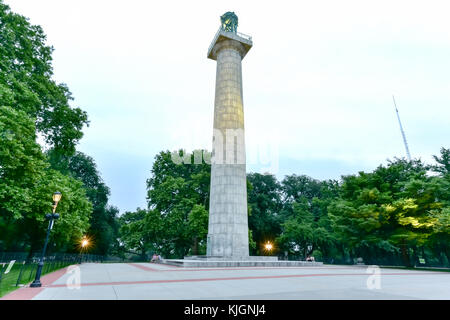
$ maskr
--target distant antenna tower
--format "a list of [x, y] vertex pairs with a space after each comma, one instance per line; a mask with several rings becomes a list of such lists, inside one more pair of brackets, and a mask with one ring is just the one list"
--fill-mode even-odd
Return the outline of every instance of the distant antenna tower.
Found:
[[398, 110], [396, 104], [396, 102], [394, 96], [392, 96], [398, 120], [401, 132], [407, 155], [409, 161], [411, 161], [411, 157], [408, 146], [406, 138], [401, 122]]

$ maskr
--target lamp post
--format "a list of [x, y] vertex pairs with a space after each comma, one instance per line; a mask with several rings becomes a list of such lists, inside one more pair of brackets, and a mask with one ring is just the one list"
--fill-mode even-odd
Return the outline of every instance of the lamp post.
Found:
[[62, 195], [60, 192], [55, 192], [53, 195], [53, 213], [51, 214], [46, 214], [46, 219], [49, 220], [49, 225], [48, 225], [46, 238], [41, 257], [38, 266], [36, 273], [35, 280], [30, 285], [30, 287], [41, 287], [40, 277], [42, 272], [42, 270], [44, 263], [44, 259], [47, 246], [50, 232], [53, 227], [54, 221], [58, 219], [59, 218], [59, 214], [55, 213], [58, 203], [61, 199]]

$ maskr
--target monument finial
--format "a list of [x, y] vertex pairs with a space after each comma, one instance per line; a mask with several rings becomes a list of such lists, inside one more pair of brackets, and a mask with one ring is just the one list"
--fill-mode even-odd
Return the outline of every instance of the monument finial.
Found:
[[237, 33], [238, 19], [237, 15], [233, 12], [227, 12], [220, 17], [221, 21], [221, 29], [225, 31], [230, 32]]

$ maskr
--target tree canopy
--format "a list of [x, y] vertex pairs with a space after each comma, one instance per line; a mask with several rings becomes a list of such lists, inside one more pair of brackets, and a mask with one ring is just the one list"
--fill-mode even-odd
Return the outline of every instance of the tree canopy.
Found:
[[[43, 29], [39, 26], [30, 24], [27, 18], [12, 12], [9, 7], [0, 1], [0, 250], [17, 251], [27, 250], [31, 253], [41, 248], [46, 228], [45, 214], [52, 211], [52, 194], [57, 190], [64, 195], [56, 210], [61, 215], [52, 232], [53, 245], [48, 250], [73, 251], [80, 238], [88, 232], [93, 234], [97, 244], [96, 249], [98, 253], [106, 253], [117, 238], [116, 221], [117, 209], [107, 206], [109, 190], [101, 180], [93, 159], [76, 151], [76, 145], [83, 135], [82, 128], [88, 124], [87, 113], [79, 108], [70, 105], [72, 96], [66, 84], [57, 84], [52, 78], [53, 74], [52, 59], [53, 48], [45, 44], [46, 38]], [[43, 152], [44, 147], [50, 151]]]
[[[386, 165], [381, 165], [372, 172], [360, 172], [354, 175], [343, 176], [341, 181], [331, 180], [320, 181], [304, 175], [288, 175], [280, 182], [271, 174], [248, 173], [247, 178], [251, 254], [258, 255], [276, 254], [284, 258], [305, 259], [309, 254], [327, 262], [350, 263], [361, 256], [366, 263], [413, 265], [421, 256], [439, 265], [448, 265], [450, 225], [449, 208], [448, 150], [442, 147], [440, 156], [435, 156], [437, 165], [427, 165], [418, 160], [410, 161], [395, 159]], [[168, 257], [180, 258], [189, 254], [205, 254], [208, 214], [209, 166], [172, 161], [171, 152], [165, 151], [156, 156], [150, 177], [147, 181], [148, 193], [148, 210], [139, 209], [133, 213], [126, 214], [134, 220], [124, 221], [121, 230], [121, 239], [127, 248], [143, 255], [150, 252], [158, 252]], [[180, 150], [176, 152], [181, 157], [192, 160], [193, 155]], [[263, 246], [268, 241], [275, 244], [274, 250], [267, 252]]]
[[157, 252], [166, 257], [182, 257], [188, 254], [198, 255], [206, 253], [206, 240], [208, 221], [210, 170], [210, 165], [204, 162], [200, 164], [194, 164], [195, 154], [203, 154], [203, 150], [196, 150], [191, 155], [180, 149], [174, 154], [188, 160], [189, 164], [173, 162], [173, 153], [169, 151], [160, 152], [155, 158], [151, 172], [151, 176], [147, 181], [147, 192], [148, 210], [138, 208], [136, 212], [127, 212], [121, 219], [120, 238], [125, 251], [139, 253], [142, 257], [148, 252]]
[[88, 124], [87, 114], [79, 108], [72, 107], [68, 104], [73, 98], [66, 84], [57, 84], [52, 78], [53, 73], [52, 60], [53, 47], [46, 45], [46, 36], [40, 26], [30, 24], [26, 18], [12, 12], [9, 7], [0, 1], [0, 39], [1, 43], [0, 50], [0, 106], [11, 106], [16, 110], [20, 110], [24, 112], [35, 121], [37, 131], [45, 138], [46, 143], [55, 148], [61, 153], [72, 154], [75, 150], [75, 145], [83, 136], [82, 129], [84, 125]]

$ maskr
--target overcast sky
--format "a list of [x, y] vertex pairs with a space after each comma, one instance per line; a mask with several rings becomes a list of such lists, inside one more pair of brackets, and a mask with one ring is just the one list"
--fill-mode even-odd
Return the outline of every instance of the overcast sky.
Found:
[[395, 95], [412, 156], [430, 163], [432, 154], [438, 154], [441, 147], [450, 147], [450, 9], [446, 1], [224, 1], [195, 1], [5, 0], [13, 11], [30, 18], [31, 23], [41, 25], [53, 47], [55, 81], [67, 83], [75, 98], [73, 104], [88, 112], [90, 123], [78, 148], [95, 159], [105, 181], [112, 191], [110, 204], [118, 206], [121, 212], [146, 206], [146, 184], [154, 157], [161, 150], [211, 148], [216, 62], [206, 58], [207, 50], [220, 24], [220, 15], [233, 10], [239, 17], [238, 31], [253, 36], [253, 47], [243, 61], [243, 82], [247, 153], [249, 160], [247, 171], [268, 171], [280, 178], [287, 174], [305, 174], [318, 179], [338, 178], [342, 175], [372, 170], [388, 159], [406, 156], [392, 100]]

